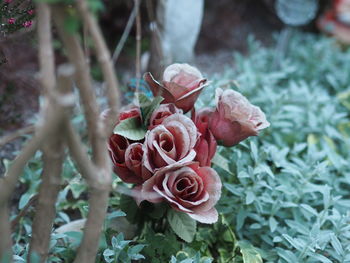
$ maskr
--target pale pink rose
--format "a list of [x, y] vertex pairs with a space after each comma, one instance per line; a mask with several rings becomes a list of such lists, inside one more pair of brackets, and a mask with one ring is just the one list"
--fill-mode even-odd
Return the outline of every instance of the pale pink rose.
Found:
[[232, 146], [249, 137], [258, 135], [258, 132], [263, 129], [269, 127], [270, 123], [266, 119], [265, 115], [259, 107], [253, 105], [241, 94], [233, 90], [223, 90], [219, 88], [216, 91], [216, 96], [217, 106], [215, 111], [210, 118], [210, 129], [217, 141], [225, 146]]
[[188, 162], [193, 160], [196, 154], [193, 148], [195, 147], [197, 136], [197, 128], [191, 119], [182, 114], [173, 114], [163, 120], [162, 124], [157, 126], [145, 134], [145, 141], [143, 145], [144, 155], [143, 161], [145, 166], [150, 172], [154, 172], [155, 170], [171, 164], [178, 163], [176, 162], [183, 163]]
[[[222, 185], [219, 177], [215, 170], [209, 167], [200, 167], [198, 163], [194, 162], [185, 165], [176, 164], [165, 167], [159, 170], [149, 179], [142, 185], [142, 198], [151, 202], [155, 203], [163, 201], [167, 201], [175, 209], [186, 213], [191, 217], [199, 222], [208, 224], [215, 223], [218, 218], [218, 213], [214, 206], [220, 198]], [[159, 195], [155, 197], [154, 192]]]
[[196, 152], [196, 156], [194, 160], [198, 161], [201, 166], [211, 166], [211, 161], [215, 154], [216, 153], [217, 145], [216, 139], [214, 137], [209, 128], [209, 124], [210, 116], [213, 114], [214, 110], [209, 108], [204, 108], [197, 112], [197, 113], [193, 110], [192, 114], [192, 118], [200, 134], [194, 149]]
[[177, 107], [181, 109], [186, 113], [192, 109], [197, 99], [205, 85], [207, 81], [203, 77], [199, 70], [187, 64], [172, 64], [166, 68], [163, 75], [163, 79], [162, 84], [154, 80], [153, 76], [149, 72], [144, 75], [144, 79], [149, 85], [154, 96], [162, 96], [164, 99], [162, 103], [174, 103]]
[[178, 109], [173, 103], [169, 103], [167, 104], [161, 104], [152, 114], [150, 119], [150, 123], [148, 129], [150, 130], [159, 125], [162, 124], [163, 120], [167, 117], [173, 114], [178, 113], [182, 113], [182, 110]]

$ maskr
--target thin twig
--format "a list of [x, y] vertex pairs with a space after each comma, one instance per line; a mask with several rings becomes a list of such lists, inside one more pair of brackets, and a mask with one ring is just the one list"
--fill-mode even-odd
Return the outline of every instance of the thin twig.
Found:
[[136, 77], [137, 81], [136, 82], [136, 93], [138, 93], [139, 88], [139, 84], [141, 77], [141, 33], [142, 28], [141, 27], [141, 23], [140, 4], [140, 0], [133, 0], [135, 1], [135, 5], [137, 9], [136, 14], [136, 59], [135, 63]]
[[32, 196], [28, 202], [21, 210], [14, 219], [11, 220], [11, 229], [14, 230], [14, 229], [17, 225], [22, 217], [26, 215], [30, 207], [36, 202], [38, 198], [38, 194]]
[[80, 137], [74, 129], [68, 119], [65, 123], [66, 137], [67, 143], [69, 150], [69, 152], [76, 164], [80, 172], [89, 185], [93, 185], [96, 178], [98, 172], [96, 168], [92, 163], [87, 153], [87, 149], [85, 149]]
[[127, 24], [119, 41], [116, 47], [112, 57], [113, 64], [115, 64], [122, 50], [129, 35], [133, 24], [136, 17], [136, 11], [138, 8], [135, 4], [129, 18]]
[[1, 147], [7, 144], [16, 139], [25, 135], [33, 133], [35, 130], [35, 126], [33, 125], [29, 125], [31, 126], [28, 126], [13, 132], [10, 134], [6, 135], [1, 138], [0, 139], [0, 147]]

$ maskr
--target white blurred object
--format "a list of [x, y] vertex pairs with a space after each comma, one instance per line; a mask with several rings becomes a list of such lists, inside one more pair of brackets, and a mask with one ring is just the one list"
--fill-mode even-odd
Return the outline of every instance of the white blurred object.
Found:
[[199, 34], [202, 21], [204, 4], [204, 0], [159, 0], [157, 8], [157, 17], [162, 50], [164, 57], [164, 64], [167, 65], [176, 62], [188, 62], [192, 60], [194, 56], [194, 48]]
[[277, 0], [275, 4], [276, 11], [278, 16], [286, 25], [293, 26], [300, 26], [304, 25], [308, 23], [315, 18], [318, 8], [318, 0]]
[[336, 6], [336, 15], [338, 20], [343, 23], [347, 25], [350, 25], [350, 0], [342, 0], [341, 2], [340, 0]]

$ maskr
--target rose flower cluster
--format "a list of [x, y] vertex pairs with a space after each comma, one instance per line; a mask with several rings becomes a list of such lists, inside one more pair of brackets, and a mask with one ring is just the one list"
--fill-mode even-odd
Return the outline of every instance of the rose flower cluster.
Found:
[[[166, 202], [174, 209], [188, 214], [192, 218], [203, 223], [215, 223], [219, 216], [214, 206], [220, 198], [222, 185], [219, 175], [211, 166], [211, 161], [215, 154], [218, 144], [230, 147], [251, 136], [257, 135], [260, 130], [269, 126], [264, 114], [259, 108], [253, 105], [241, 94], [232, 90], [216, 89], [216, 108], [205, 108], [195, 111], [194, 105], [201, 92], [208, 82], [197, 69], [187, 64], [173, 64], [166, 68], [161, 83], [157, 82], [149, 72], [143, 76], [155, 97], [153, 101], [159, 98], [158, 103], [148, 108], [149, 114], [145, 114], [146, 111], [141, 104], [137, 106], [130, 105], [120, 113], [116, 128], [126, 124], [134, 125], [128, 130], [136, 129], [143, 136], [135, 137], [129, 136], [117, 128], [109, 139], [109, 152], [112, 160], [115, 173], [126, 183], [135, 184], [134, 191], [139, 191], [138, 203], [144, 200], [154, 203]], [[190, 117], [184, 114], [191, 112]]]

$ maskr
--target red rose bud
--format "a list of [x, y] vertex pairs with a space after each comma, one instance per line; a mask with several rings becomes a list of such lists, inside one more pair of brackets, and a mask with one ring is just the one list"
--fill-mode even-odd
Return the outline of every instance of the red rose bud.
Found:
[[214, 113], [211, 115], [209, 127], [215, 138], [219, 142], [223, 145], [229, 147], [237, 144], [243, 140], [251, 136], [256, 136], [260, 130], [269, 127], [270, 123], [266, 119], [265, 115], [259, 107], [253, 105], [241, 94], [233, 90], [223, 90], [219, 88], [216, 91], [216, 95], [217, 107]]
[[139, 182], [138, 178], [135, 177], [133, 173], [127, 167], [125, 163], [125, 152], [129, 145], [129, 144], [128, 140], [124, 137], [117, 134], [113, 134], [109, 139], [109, 142], [108, 149], [112, 160], [114, 172], [125, 182], [130, 183], [135, 183]]
[[154, 96], [162, 96], [164, 99], [162, 103], [174, 103], [177, 107], [181, 109], [186, 113], [192, 109], [197, 99], [200, 94], [206, 83], [206, 79], [204, 79], [201, 73], [195, 68], [187, 64], [172, 64], [165, 69], [163, 76], [163, 80], [162, 84], [154, 80], [153, 76], [149, 72], [144, 75], [144, 80], [148, 83]]
[[214, 156], [216, 152], [217, 147], [217, 143], [213, 135], [209, 129], [209, 120], [214, 111], [213, 109], [205, 108], [196, 113], [193, 111], [192, 119], [193, 119], [198, 130], [200, 134], [194, 149], [196, 152], [196, 156], [194, 160], [198, 161], [201, 166], [211, 166], [211, 161]]
[[122, 110], [119, 115], [119, 121], [120, 121], [131, 118], [135, 117], [139, 117], [141, 121], [141, 113], [139, 108], [135, 106], [131, 106], [131, 108]]
[[142, 144], [140, 143], [134, 143], [129, 145], [125, 152], [125, 163], [127, 168], [134, 173], [135, 176], [140, 179], [139, 182], [143, 182], [151, 177], [151, 173], [144, 167], [142, 159], [143, 159], [143, 153]]

